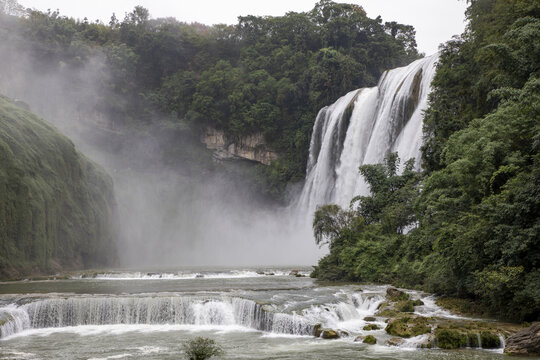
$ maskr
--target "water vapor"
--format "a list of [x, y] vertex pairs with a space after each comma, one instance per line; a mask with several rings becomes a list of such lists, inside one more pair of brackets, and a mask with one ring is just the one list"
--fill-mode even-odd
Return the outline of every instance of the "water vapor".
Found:
[[[184, 128], [180, 129], [168, 119], [161, 119], [143, 132], [117, 126], [115, 116], [103, 110], [106, 97], [102, 85], [111, 74], [107, 67], [104, 54], [94, 49], [79, 66], [60, 64], [53, 66], [35, 60], [29, 48], [19, 43], [16, 37], [0, 33], [0, 94], [26, 102], [32, 110], [72, 139], [81, 152], [104, 167], [114, 180], [120, 231], [118, 242], [121, 265], [129, 267], [144, 266], [149, 267], [199, 265], [247, 266], [252, 265], [312, 265], [322, 253], [315, 245], [309, 224], [298, 222], [288, 208], [271, 203], [254, 191], [241, 172], [234, 171], [235, 164], [199, 164], [193, 161], [193, 155], [209, 158], [211, 154], [198, 141], [198, 137]], [[166, 162], [166, 158], [175, 160]]]

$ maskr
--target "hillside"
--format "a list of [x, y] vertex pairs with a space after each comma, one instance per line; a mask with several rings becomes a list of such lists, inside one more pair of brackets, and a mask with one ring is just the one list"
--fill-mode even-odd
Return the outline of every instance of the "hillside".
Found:
[[36, 116], [11, 102], [6, 98], [0, 96], [0, 278], [70, 268], [79, 268], [112, 263], [116, 257], [115, 252], [112, 222], [114, 207], [112, 179], [99, 167], [78, 152], [71, 141]]

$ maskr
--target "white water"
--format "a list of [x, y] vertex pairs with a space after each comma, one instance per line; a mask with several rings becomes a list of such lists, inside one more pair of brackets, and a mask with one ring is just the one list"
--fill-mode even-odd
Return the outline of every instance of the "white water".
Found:
[[[224, 279], [247, 278], [252, 278], [268, 276], [291, 276], [291, 271], [277, 270], [272, 269], [263, 271], [243, 270], [218, 271], [210, 272], [137, 272], [108, 272], [92, 274], [73, 275], [71, 279], [115, 280], [119, 281], [130, 280], [171, 280], [194, 279]], [[294, 270], [293, 275], [297, 274], [301, 276], [309, 276], [310, 272]]]
[[306, 181], [297, 203], [302, 214], [312, 214], [317, 205], [333, 203], [346, 207], [355, 195], [366, 195], [369, 190], [358, 171], [359, 165], [380, 163], [389, 152], [398, 152], [402, 162], [414, 157], [418, 169], [421, 152], [423, 111], [427, 108], [427, 101], [438, 55], [436, 54], [412, 63], [408, 66], [391, 70], [384, 73], [377, 87], [361, 89], [350, 92], [331, 105], [322, 109], [319, 113], [314, 125], [309, 152]]
[[[0, 314], [7, 320], [0, 327], [0, 338], [8, 338], [25, 331], [42, 333], [41, 329], [58, 329], [56, 331], [65, 331], [70, 327], [91, 326], [85, 331], [93, 331], [93, 326], [116, 325], [189, 325], [195, 328], [231, 327], [235, 329], [258, 330], [278, 334], [301, 335], [312, 335], [314, 324], [322, 324], [327, 327], [331, 327], [352, 330], [360, 329], [365, 323], [362, 319], [365, 314], [372, 315], [383, 298], [379, 296], [370, 296], [364, 297], [360, 294], [355, 294], [351, 301], [312, 306], [299, 312], [285, 313], [271, 311], [271, 306], [265, 307], [252, 300], [226, 296], [158, 296], [148, 297], [126, 296], [117, 297], [107, 296], [56, 297], [36, 300], [19, 306], [13, 304], [0, 308]], [[354, 327], [344, 325], [350, 320], [356, 320]]]

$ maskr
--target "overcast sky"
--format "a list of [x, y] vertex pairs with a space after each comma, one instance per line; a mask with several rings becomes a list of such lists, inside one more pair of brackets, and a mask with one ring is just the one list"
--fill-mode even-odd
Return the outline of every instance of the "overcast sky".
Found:
[[[289, 11], [301, 12], [311, 10], [314, 6], [317, 0], [90, 0], [18, 0], [22, 5], [44, 11], [48, 9], [54, 10], [59, 9], [61, 14], [81, 19], [85, 17], [92, 21], [98, 19], [107, 24], [113, 12], [121, 20], [126, 12], [130, 11], [137, 5], [141, 5], [148, 9], [153, 18], [162, 17], [174, 17], [180, 21], [189, 22], [198, 22], [210, 25], [220, 23], [233, 24], [237, 23], [237, 16], [244, 15], [266, 15], [277, 16], [282, 15]], [[363, 6], [369, 17], [374, 18], [379, 15], [386, 21], [396, 21], [401, 23], [413, 25], [417, 32], [417, 41], [419, 50], [429, 55], [437, 51], [439, 43], [447, 41], [453, 35], [462, 33], [464, 28], [464, 13], [466, 6], [466, 0], [350, 0], [346, 1], [338, 0], [337, 1], [357, 4]]]

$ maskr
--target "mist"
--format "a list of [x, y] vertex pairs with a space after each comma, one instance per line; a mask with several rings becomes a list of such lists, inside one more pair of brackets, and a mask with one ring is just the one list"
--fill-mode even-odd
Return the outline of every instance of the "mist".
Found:
[[[107, 67], [104, 54], [94, 49], [86, 61], [75, 67], [61, 64], [55, 67], [44, 65], [32, 58], [29, 49], [19, 44], [16, 36], [2, 39], [0, 46], [0, 93], [28, 104], [31, 110], [56, 127], [71, 139], [82, 153], [105, 168], [113, 179], [118, 210], [118, 251], [121, 267], [155, 267], [194, 266], [313, 265], [323, 253], [315, 244], [307, 214], [297, 214], [285, 205], [270, 201], [257, 192], [239, 169], [253, 165], [246, 163], [212, 163], [210, 150], [206, 150], [192, 131], [164, 118], [160, 125], [150, 125], [145, 131], [131, 130], [116, 126], [114, 115], [102, 110], [106, 96], [101, 85], [112, 73]], [[196, 162], [198, 156], [207, 160]]]

